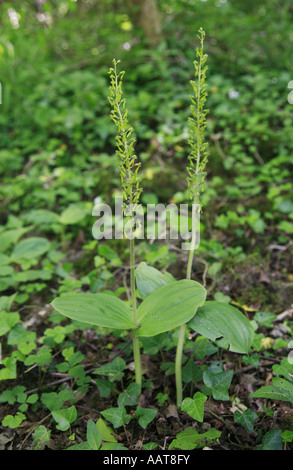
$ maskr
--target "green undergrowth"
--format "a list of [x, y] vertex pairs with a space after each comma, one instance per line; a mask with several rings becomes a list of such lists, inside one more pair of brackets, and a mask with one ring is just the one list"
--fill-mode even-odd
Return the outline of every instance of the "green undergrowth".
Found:
[[[66, 449], [74, 447], [97, 450], [142, 449], [292, 449], [292, 301], [292, 149], [292, 105], [288, 101], [292, 54], [292, 8], [289, 1], [255, 2], [225, 1], [191, 2], [159, 2], [163, 19], [163, 39], [159, 47], [149, 47], [142, 31], [134, 26], [123, 2], [83, 2], [45, 2], [44, 7], [52, 26], [43, 26], [28, 2], [5, 2], [1, 5], [0, 80], [2, 85], [0, 161], [0, 333], [2, 361], [0, 367], [0, 448], [27, 449]], [[125, 94], [136, 136], [135, 152], [140, 156], [143, 192], [140, 198], [144, 207], [151, 203], [187, 203], [188, 195], [185, 179], [187, 150], [190, 83], [196, 31], [202, 25], [206, 32], [206, 49], [209, 56], [207, 136], [210, 151], [206, 188], [202, 195], [201, 242], [194, 258], [193, 279], [206, 287], [208, 301], [222, 302], [240, 309], [253, 327], [255, 336], [249, 354], [239, 355], [229, 350], [223, 338], [212, 340], [187, 328], [184, 346], [182, 375], [184, 399], [180, 410], [175, 407], [174, 361], [179, 329], [141, 340], [143, 393], [139, 394], [134, 379], [131, 339], [126, 331], [99, 328], [66, 319], [50, 307], [53, 299], [68, 292], [107, 293], [129, 303], [129, 250], [123, 240], [96, 241], [92, 235], [94, 201], [114, 204], [114, 195], [121, 195], [118, 159], [115, 154], [115, 127], [109, 118], [108, 89], [108, 67], [118, 55], [126, 71]], [[141, 240], [135, 250], [137, 265], [143, 262], [163, 273], [167, 271], [178, 280], [185, 277], [187, 257], [173, 241]], [[6, 8], [14, 8], [19, 14], [19, 28], [12, 27]]]

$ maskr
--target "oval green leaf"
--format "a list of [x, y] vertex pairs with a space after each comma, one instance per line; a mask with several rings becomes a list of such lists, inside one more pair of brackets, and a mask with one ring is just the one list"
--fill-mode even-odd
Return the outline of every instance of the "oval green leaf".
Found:
[[251, 397], [256, 398], [260, 397], [261, 398], [278, 400], [283, 401], [287, 401], [293, 404], [293, 384], [287, 380], [279, 377], [273, 377], [272, 381], [272, 385], [264, 386], [259, 389], [252, 394]]
[[100, 433], [94, 421], [90, 420], [89, 420], [87, 424], [87, 434], [86, 432], [87, 437], [87, 441], [91, 450], [99, 450], [102, 441]]
[[12, 261], [14, 262], [22, 260], [28, 260], [38, 258], [48, 251], [51, 245], [51, 243], [46, 238], [38, 237], [31, 237], [22, 240], [15, 246], [11, 256]]
[[189, 321], [194, 315], [198, 307], [204, 303], [206, 296], [206, 291], [203, 286], [195, 281], [187, 280], [174, 281], [161, 287], [146, 297], [137, 310], [139, 327], [134, 334], [138, 336], [150, 337], [177, 327]]
[[62, 224], [67, 225], [78, 224], [82, 220], [88, 215], [88, 211], [84, 205], [71, 204], [71, 205], [64, 210], [61, 214], [59, 218], [59, 220]]
[[55, 299], [51, 304], [53, 308], [63, 315], [74, 320], [97, 326], [118, 329], [131, 329], [135, 328], [132, 317], [132, 312], [128, 305], [120, 299], [109, 294], [102, 294], [78, 293], [76, 294], [68, 294]]
[[230, 350], [234, 352], [248, 354], [254, 337], [254, 331], [249, 321], [238, 309], [226, 303], [215, 301], [207, 301], [198, 310], [196, 314], [188, 324], [191, 329], [197, 332], [201, 335], [213, 341], [221, 337], [222, 337], [228, 341], [230, 346]]
[[144, 262], [141, 262], [138, 266], [135, 271], [135, 275], [137, 288], [139, 293], [143, 299], [150, 294], [162, 286], [174, 281], [175, 281], [174, 277], [168, 272], [163, 273], [153, 267], [149, 266]]

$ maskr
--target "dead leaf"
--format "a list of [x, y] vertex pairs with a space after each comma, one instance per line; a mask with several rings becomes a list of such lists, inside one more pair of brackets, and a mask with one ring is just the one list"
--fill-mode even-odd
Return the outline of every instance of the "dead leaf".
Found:
[[178, 413], [177, 408], [174, 404], [170, 404], [167, 408], [166, 413], [166, 418], [174, 417], [175, 419], [179, 420], [179, 416]]
[[265, 386], [269, 386], [271, 384], [272, 374], [273, 373], [269, 372], [266, 377], [265, 384]]
[[289, 317], [289, 318], [293, 317], [293, 308], [290, 308], [286, 310], [278, 315], [274, 321], [275, 322], [282, 321], [285, 319], [283, 318]]
[[259, 281], [261, 283], [269, 284], [270, 286], [271, 282], [268, 276], [263, 272], [262, 272], [260, 276]]
[[13, 440], [13, 436], [9, 436], [5, 434], [0, 434], [0, 450], [5, 450], [5, 447], [7, 443]]

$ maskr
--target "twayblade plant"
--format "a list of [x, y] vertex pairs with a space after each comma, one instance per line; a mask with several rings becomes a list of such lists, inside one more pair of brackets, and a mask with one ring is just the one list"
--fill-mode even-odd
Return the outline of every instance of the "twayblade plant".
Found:
[[[196, 48], [196, 60], [194, 61], [195, 79], [191, 81], [193, 92], [191, 99], [190, 135], [189, 142], [191, 149], [188, 159], [190, 163], [187, 167], [187, 181], [190, 198], [194, 206], [195, 204], [201, 212], [202, 207], [200, 195], [204, 191], [206, 175], [206, 167], [208, 158], [207, 143], [205, 139], [205, 132], [207, 124], [206, 116], [208, 112], [206, 108], [207, 91], [206, 76], [208, 68], [206, 64], [208, 55], [204, 53], [204, 45], [205, 31], [200, 27], [197, 37], [201, 46]], [[212, 340], [222, 337], [227, 341], [231, 351], [242, 353], [248, 353], [253, 339], [253, 330], [249, 322], [244, 315], [232, 306], [217, 301], [206, 301], [204, 305], [198, 309], [192, 320], [188, 323], [188, 327]], [[175, 360], [175, 371], [177, 402], [177, 406], [181, 406], [182, 398], [182, 355], [187, 325], [183, 323], [180, 327]], [[186, 279], [191, 279], [194, 254], [194, 249], [191, 245], [188, 257]]]
[[[134, 151], [134, 146], [135, 140], [133, 136], [133, 130], [128, 124], [126, 101], [123, 97], [122, 84], [125, 71], [122, 71], [117, 75], [117, 62], [114, 58], [112, 67], [109, 72], [111, 81], [109, 101], [112, 107], [111, 118], [117, 127], [118, 133], [116, 137], [117, 147], [117, 153], [120, 159], [120, 168], [121, 182], [123, 190], [124, 214], [126, 207], [133, 207], [134, 211], [139, 201], [140, 195], [142, 191], [138, 174], [140, 165]], [[134, 271], [135, 267], [134, 233], [129, 239], [130, 259], [130, 279], [132, 306], [133, 322], [138, 329], [136, 292]], [[135, 369], [136, 383], [141, 386], [142, 377], [141, 374], [141, 364], [139, 338], [133, 335], [133, 350]]]
[[[222, 345], [226, 344], [232, 352], [248, 354], [254, 337], [254, 331], [248, 319], [238, 310], [232, 306], [222, 302], [214, 301], [205, 301], [203, 305], [196, 305], [195, 314], [191, 320], [180, 324], [175, 363], [175, 371], [177, 403], [178, 408], [182, 401], [182, 356], [187, 327], [213, 341], [219, 338], [223, 338]], [[205, 32], [200, 28], [197, 36], [200, 42], [200, 47], [196, 48], [195, 73], [195, 80], [190, 82], [194, 93], [191, 99], [190, 136], [189, 142], [191, 150], [188, 160], [187, 173], [187, 181], [190, 199], [197, 209], [201, 209], [201, 202], [200, 197], [205, 185], [207, 159], [207, 144], [205, 140], [206, 119], [207, 111], [205, 107], [207, 92], [206, 76], [207, 68], [206, 64], [207, 56], [204, 52], [204, 42]], [[137, 268], [135, 272], [138, 290], [141, 296], [147, 300], [163, 284], [172, 283], [173, 279], [169, 272], [162, 273], [154, 268], [142, 263]], [[194, 249], [198, 245], [192, 234], [189, 251], [186, 274], [186, 282], [190, 282], [192, 274], [192, 266], [194, 255]], [[180, 311], [180, 304], [178, 304], [178, 315]]]
[[[128, 330], [132, 336], [136, 383], [141, 386], [142, 380], [139, 341], [139, 337], [151, 337], [178, 327], [192, 319], [198, 307], [204, 304], [206, 297], [206, 289], [199, 283], [189, 279], [176, 281], [171, 276], [160, 274], [150, 284], [147, 276], [138, 277], [144, 270], [140, 268], [135, 272], [134, 236], [130, 236], [130, 282], [132, 299], [131, 306], [125, 301], [108, 293], [82, 293], [78, 292], [68, 293], [54, 299], [52, 305], [58, 312], [71, 319], [91, 325], [114, 329]], [[124, 72], [117, 73], [117, 63], [114, 59], [113, 66], [109, 71], [111, 81], [109, 101], [112, 107], [111, 117], [117, 126], [117, 152], [120, 158], [120, 172], [122, 184], [125, 209], [128, 203], [135, 207], [139, 202], [141, 188], [138, 174], [139, 164], [134, 153], [134, 140], [132, 129], [128, 126], [126, 102], [122, 95], [122, 84]], [[137, 307], [137, 300], [135, 295], [136, 279], [140, 288], [147, 291], [148, 295], [143, 297], [143, 301]]]
[[[194, 61], [195, 73], [195, 81], [191, 81], [191, 83], [194, 94], [191, 98], [191, 109], [192, 117], [189, 118], [190, 126], [190, 135], [189, 144], [192, 149], [188, 158], [189, 162], [187, 169], [188, 174], [187, 179], [189, 194], [192, 204], [197, 205], [199, 210], [201, 210], [201, 204], [200, 195], [204, 188], [206, 173], [206, 166], [208, 157], [207, 146], [204, 133], [207, 125], [206, 116], [208, 111], [205, 106], [207, 97], [207, 87], [206, 80], [207, 66], [206, 64], [208, 56], [204, 52], [204, 42], [205, 32], [200, 27], [197, 38], [200, 40], [200, 47], [196, 48], [196, 60]], [[175, 372], [177, 396], [177, 406], [182, 402], [182, 358], [183, 348], [186, 331], [186, 324], [182, 324], [180, 328], [176, 354], [175, 367]], [[191, 245], [189, 252], [186, 275], [186, 279], [191, 279], [192, 265], [194, 254], [194, 249]]]

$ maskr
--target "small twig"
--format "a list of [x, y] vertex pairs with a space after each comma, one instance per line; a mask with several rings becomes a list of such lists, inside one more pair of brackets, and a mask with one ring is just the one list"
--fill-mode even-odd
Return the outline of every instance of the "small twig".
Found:
[[292, 317], [293, 313], [293, 306], [292, 304], [292, 308], [290, 308], [279, 314], [274, 321], [274, 323], [277, 322], [285, 320], [283, 319], [289, 316], [290, 317]]
[[160, 446], [162, 450], [165, 450], [166, 449], [167, 441], [169, 438], [169, 436], [166, 436], [164, 439], [164, 443], [163, 447]]

